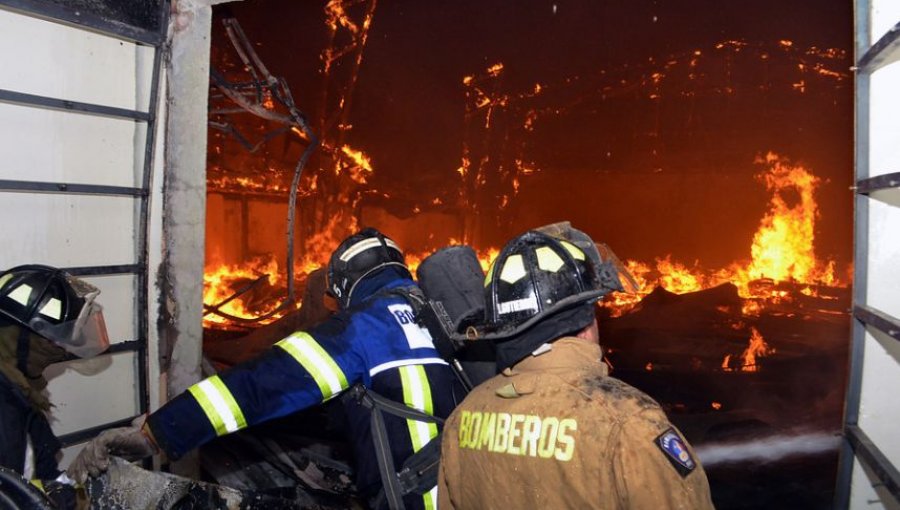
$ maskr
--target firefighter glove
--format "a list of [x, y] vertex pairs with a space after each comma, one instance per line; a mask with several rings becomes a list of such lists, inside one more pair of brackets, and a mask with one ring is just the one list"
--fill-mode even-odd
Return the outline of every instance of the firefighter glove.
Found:
[[110, 429], [103, 432], [86, 445], [69, 467], [67, 471], [68, 475], [79, 483], [84, 483], [88, 475], [94, 477], [107, 470], [110, 462], [110, 455], [118, 456], [130, 461], [134, 461], [153, 455], [158, 452], [158, 448], [153, 440], [151, 435], [139, 425], [133, 425], [128, 427]]

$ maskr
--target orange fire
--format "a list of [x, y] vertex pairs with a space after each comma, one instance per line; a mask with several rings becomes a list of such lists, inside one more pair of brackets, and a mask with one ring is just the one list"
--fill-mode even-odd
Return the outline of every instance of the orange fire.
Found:
[[[242, 265], [218, 265], [205, 268], [203, 301], [206, 307], [214, 307], [231, 298], [236, 290], [262, 278], [271, 286], [277, 286], [283, 278], [279, 271], [278, 264], [275, 260], [271, 259], [257, 259]], [[275, 301], [261, 305], [259, 309], [249, 310], [243, 301], [239, 299], [232, 299], [217, 309], [222, 312], [229, 315], [249, 319], [265, 315], [276, 309], [279, 303]], [[229, 320], [213, 313], [208, 313], [204, 318], [204, 323], [228, 323]]]
[[662, 259], [657, 259], [657, 269], [660, 274], [660, 283], [665, 289], [678, 294], [697, 291], [703, 288], [701, 275], [695, 273], [680, 263], [671, 261], [669, 255]]
[[641, 289], [639, 295], [624, 295], [616, 293], [604, 303], [615, 316], [626, 312], [658, 285], [671, 292], [679, 294], [701, 290], [729, 282], [737, 286], [740, 296], [744, 299], [743, 314], [757, 316], [765, 303], [776, 303], [790, 299], [786, 291], [774, 289], [781, 282], [805, 284], [803, 294], [816, 295], [815, 286], [844, 286], [836, 274], [834, 261], [822, 261], [816, 258], [814, 250], [815, 222], [819, 214], [814, 193], [821, 180], [803, 166], [795, 165], [771, 152], [755, 161], [768, 167], [757, 176], [771, 194], [768, 210], [754, 235], [750, 251], [751, 260], [716, 271], [706, 271], [697, 267], [690, 268], [666, 256], [656, 260], [654, 266], [631, 260], [626, 260], [626, 265]]
[[[765, 305], [791, 299], [786, 292], [775, 288], [780, 281], [805, 284], [802, 293], [816, 296], [816, 286], [842, 286], [836, 275], [834, 261], [823, 262], [816, 259], [814, 251], [815, 220], [818, 214], [814, 193], [820, 180], [801, 165], [795, 165], [770, 152], [756, 162], [768, 166], [758, 177], [772, 194], [767, 211], [753, 237], [749, 261], [715, 271], [702, 270], [695, 263], [693, 268], [674, 260], [670, 255], [657, 259], [651, 264], [630, 260], [624, 262], [641, 290], [636, 294], [612, 293], [603, 304], [615, 316], [623, 314], [632, 308], [658, 285], [671, 292], [680, 294], [705, 289], [728, 282], [735, 284], [744, 302], [742, 310], [746, 316], [758, 315]], [[268, 274], [270, 286], [284, 286], [276, 263], [256, 260], [239, 266], [211, 266], [206, 268], [204, 304], [214, 306], [230, 296], [236, 283]], [[343, 237], [357, 228], [355, 218], [333, 217], [318, 235], [305, 240], [303, 255], [295, 267], [297, 274], [302, 276], [326, 264], [330, 253]], [[352, 172], [357, 172], [361, 183], [372, 170], [371, 161], [366, 155], [345, 145], [340, 151], [342, 164]], [[259, 316], [265, 311], [247, 311], [239, 298], [222, 307], [223, 312], [242, 317]], [[484, 272], [492, 261], [499, 252], [496, 247], [476, 251]], [[760, 356], [770, 352], [758, 332], [752, 338], [758, 337], [765, 348], [748, 349], [742, 366], [756, 366], [747, 362], [747, 356]], [[417, 265], [431, 252], [415, 253], [407, 252], [407, 261], [414, 275]], [[212, 314], [205, 317], [206, 322], [227, 322]], [[460, 173], [465, 173], [468, 165], [465, 160]], [[727, 356], [722, 368], [727, 368], [730, 362]], [[447, 244], [459, 244], [458, 240], [452, 239]], [[787, 196], [796, 197], [792, 202]]]
[[373, 173], [373, 169], [371, 161], [369, 157], [361, 151], [355, 150], [348, 146], [344, 145], [335, 161], [335, 174], [337, 175], [345, 171], [347, 171], [350, 178], [354, 181], [360, 184], [366, 184], [367, 178]]
[[[266, 259], [255, 259], [243, 264], [235, 265], [220, 264], [207, 266], [205, 270], [203, 302], [208, 307], [213, 307], [225, 300], [231, 298], [235, 291], [264, 276], [270, 287], [283, 289], [286, 285], [283, 274], [279, 272], [279, 264], [272, 258]], [[326, 266], [331, 253], [345, 235], [358, 229], [356, 221], [353, 217], [348, 222], [340, 215], [332, 218], [323, 231], [305, 240], [305, 253], [295, 265], [295, 274], [300, 278], [304, 278], [315, 270]], [[276, 309], [281, 300], [276, 292], [266, 304], [250, 310], [240, 296], [221, 306], [219, 310], [226, 314], [246, 319], [253, 319], [270, 313]], [[499, 253], [497, 248], [475, 251], [483, 272], [486, 272], [490, 265]], [[432, 251], [427, 251], [422, 253], [406, 252], [406, 263], [413, 275], [419, 265]], [[229, 320], [213, 313], [209, 313], [204, 316], [204, 325], [229, 324]], [[285, 313], [278, 313], [265, 320], [259, 321], [258, 325], [265, 325], [283, 316]], [[460, 244], [457, 240], [451, 239], [447, 245]], [[298, 298], [296, 308], [302, 304]]]
[[748, 342], [748, 346], [743, 352], [741, 356], [741, 365], [738, 367], [732, 367], [731, 354], [725, 356], [721, 366], [724, 371], [732, 371], [737, 370], [747, 372], [755, 372], [759, 371], [758, 359], [776, 353], [776, 349], [769, 346], [763, 337], [756, 328], [751, 328], [751, 336]]

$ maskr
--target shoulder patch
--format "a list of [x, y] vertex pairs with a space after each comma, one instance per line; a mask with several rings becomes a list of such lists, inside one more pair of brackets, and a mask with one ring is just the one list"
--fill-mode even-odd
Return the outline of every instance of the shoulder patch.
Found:
[[669, 428], [655, 439], [655, 443], [665, 455], [669, 461], [682, 477], [685, 477], [693, 471], [697, 465], [687, 448], [682, 438], [674, 428]]

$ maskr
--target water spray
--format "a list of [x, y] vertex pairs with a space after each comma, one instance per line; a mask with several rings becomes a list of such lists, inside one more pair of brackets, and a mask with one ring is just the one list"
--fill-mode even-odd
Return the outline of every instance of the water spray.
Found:
[[777, 461], [790, 456], [817, 454], [837, 450], [841, 443], [841, 437], [839, 433], [829, 433], [820, 432], [795, 435], [779, 435], [734, 442], [702, 445], [695, 448], [696, 453], [704, 467], [708, 467], [723, 464], [746, 462], [755, 462], [760, 463]]

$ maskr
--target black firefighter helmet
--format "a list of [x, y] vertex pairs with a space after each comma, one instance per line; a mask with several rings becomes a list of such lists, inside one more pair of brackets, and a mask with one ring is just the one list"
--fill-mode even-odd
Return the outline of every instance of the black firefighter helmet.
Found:
[[583, 304], [596, 302], [609, 292], [626, 290], [631, 282], [630, 277], [614, 254], [604, 245], [597, 245], [583, 232], [573, 229], [565, 222], [526, 232], [507, 243], [492, 265], [485, 280], [485, 316], [488, 335], [495, 338], [519, 334], [541, 320], [557, 313]]
[[21, 265], [0, 273], [0, 318], [22, 326], [79, 357], [84, 358], [95, 356], [108, 348], [109, 342], [101, 305], [94, 301], [100, 292], [96, 287], [57, 268], [41, 265]]
[[353, 293], [360, 281], [383, 268], [390, 266], [399, 266], [409, 275], [403, 252], [395, 242], [374, 228], [366, 228], [344, 240], [331, 255], [327, 270], [328, 284], [328, 293], [337, 299], [342, 309], [349, 307]]

